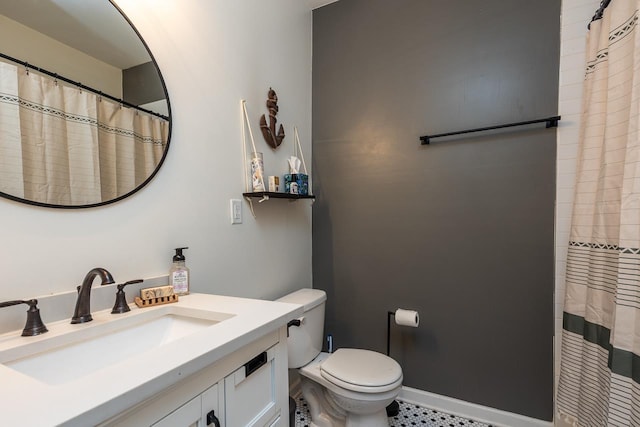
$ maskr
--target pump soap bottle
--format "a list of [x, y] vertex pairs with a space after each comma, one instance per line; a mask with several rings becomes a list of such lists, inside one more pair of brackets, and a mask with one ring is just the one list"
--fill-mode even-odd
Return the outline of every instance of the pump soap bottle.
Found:
[[173, 263], [169, 273], [169, 283], [173, 288], [174, 293], [178, 295], [185, 295], [189, 294], [189, 270], [185, 265], [185, 261], [186, 259], [182, 252], [189, 247], [175, 248], [176, 253], [173, 257]]

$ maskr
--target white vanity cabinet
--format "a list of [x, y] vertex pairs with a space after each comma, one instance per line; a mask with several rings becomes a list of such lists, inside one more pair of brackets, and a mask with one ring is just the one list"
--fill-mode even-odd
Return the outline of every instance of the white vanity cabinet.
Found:
[[[16, 331], [0, 336], [0, 402], [0, 426], [40, 426], [81, 427], [92, 426], [167, 427], [215, 427], [217, 418], [221, 427], [287, 427], [288, 421], [287, 323], [303, 315], [303, 306], [281, 302], [193, 293], [183, 297], [176, 303], [143, 308], [132, 307], [130, 312], [114, 315], [107, 309], [93, 312], [93, 321], [86, 324], [71, 324], [68, 319], [48, 323], [49, 333], [26, 338]], [[52, 371], [60, 374], [52, 382], [47, 375]], [[76, 369], [76, 360], [82, 360], [81, 369]], [[38, 411], [33, 411], [33, 402], [38, 402]]]
[[288, 422], [288, 382], [286, 332], [286, 326], [266, 335], [202, 370], [168, 387], [165, 391], [147, 399], [107, 422], [100, 425], [105, 426], [115, 426], [192, 427], [216, 427], [218, 421], [220, 427], [262, 426], [285, 426]]

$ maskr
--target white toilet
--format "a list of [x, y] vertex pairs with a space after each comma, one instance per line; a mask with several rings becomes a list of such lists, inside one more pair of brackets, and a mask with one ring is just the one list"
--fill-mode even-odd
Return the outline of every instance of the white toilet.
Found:
[[389, 425], [385, 409], [400, 393], [403, 377], [401, 368], [396, 361], [380, 353], [360, 349], [342, 348], [330, 354], [321, 352], [322, 344], [326, 295], [325, 291], [314, 289], [302, 289], [285, 296], [277, 301], [304, 305], [304, 313], [299, 327], [289, 327], [288, 354], [289, 368], [300, 370], [302, 394], [309, 406], [312, 426], [319, 427], [341, 426], [354, 427], [385, 427]]

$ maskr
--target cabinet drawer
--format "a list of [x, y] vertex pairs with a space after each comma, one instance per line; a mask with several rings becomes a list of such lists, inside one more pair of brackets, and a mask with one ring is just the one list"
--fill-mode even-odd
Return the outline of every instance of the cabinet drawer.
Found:
[[225, 394], [226, 406], [225, 417], [227, 426], [263, 426], [276, 415], [276, 390], [275, 367], [275, 347], [272, 347], [249, 361], [243, 366], [225, 378]]

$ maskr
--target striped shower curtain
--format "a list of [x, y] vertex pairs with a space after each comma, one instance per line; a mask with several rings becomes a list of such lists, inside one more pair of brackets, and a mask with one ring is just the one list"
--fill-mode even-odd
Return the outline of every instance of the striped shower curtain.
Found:
[[640, 111], [640, 35], [637, 25], [640, 0], [612, 0], [600, 19], [591, 23], [587, 41], [587, 59], [583, 98], [583, 112], [573, 213], [567, 263], [566, 292], [564, 305], [561, 366], [557, 397], [557, 406], [560, 417], [571, 424], [579, 426], [640, 426]]
[[92, 205], [113, 199], [131, 192], [151, 176], [162, 158], [168, 137], [168, 121], [121, 105], [93, 93], [59, 83], [51, 77], [43, 76], [12, 64], [0, 62], [0, 191], [8, 195], [44, 204], [59, 205]]

